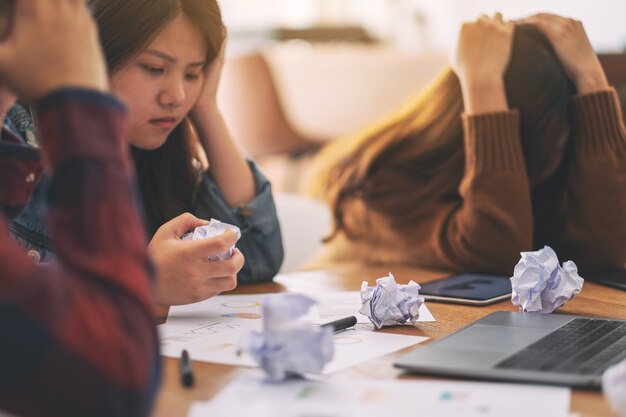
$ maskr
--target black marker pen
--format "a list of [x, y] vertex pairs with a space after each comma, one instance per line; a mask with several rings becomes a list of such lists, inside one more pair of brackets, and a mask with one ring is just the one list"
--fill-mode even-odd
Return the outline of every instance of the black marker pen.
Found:
[[181, 384], [186, 387], [191, 387], [194, 383], [194, 378], [191, 365], [191, 361], [187, 350], [184, 349], [182, 352], [180, 362], [180, 368]]
[[344, 318], [329, 322], [320, 326], [323, 327], [333, 327], [333, 332], [337, 332], [354, 326], [357, 322], [357, 318], [354, 316], [349, 316]]

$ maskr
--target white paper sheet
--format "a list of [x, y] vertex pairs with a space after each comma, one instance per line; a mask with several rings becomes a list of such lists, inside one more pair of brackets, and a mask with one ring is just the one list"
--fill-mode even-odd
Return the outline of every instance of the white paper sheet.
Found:
[[188, 417], [238, 416], [273, 417], [297, 417], [312, 416], [335, 417], [378, 417], [382, 416], [403, 417], [415, 416], [460, 417], [563, 417], [569, 414], [571, 392], [564, 388], [506, 384], [443, 381], [351, 380], [308, 381], [304, 380], [293, 380], [277, 384], [267, 383], [260, 374], [235, 380], [211, 401], [193, 404]]
[[[213, 322], [228, 323], [234, 323], [238, 326], [248, 326], [261, 319], [261, 300], [265, 294], [252, 294], [248, 295], [222, 295], [194, 304], [171, 307], [166, 324], [160, 326], [162, 336], [167, 336], [173, 333], [177, 333], [187, 328], [203, 326]], [[342, 292], [314, 293], [305, 293], [317, 301], [318, 305], [314, 308], [320, 316], [314, 319], [319, 325], [348, 316], [353, 315], [357, 318], [357, 323], [366, 324], [370, 323], [368, 318], [358, 312], [361, 306], [360, 292], [356, 291], [346, 291]], [[420, 308], [420, 316], [417, 322], [432, 322], [437, 321], [424, 303]]]
[[[370, 321], [366, 316], [359, 313], [361, 305], [361, 298], [360, 291], [349, 291], [323, 292], [312, 290], [307, 290], [299, 286], [297, 291], [303, 293], [316, 299], [319, 303], [320, 323], [324, 323], [351, 315], [357, 317], [357, 323], [361, 324], [370, 323]], [[337, 280], [336, 276], [329, 272], [324, 270], [315, 270], [280, 274], [275, 277], [274, 281], [286, 285], [290, 285], [294, 279], [301, 285], [307, 282], [323, 282]], [[432, 322], [436, 321], [432, 314], [424, 304], [419, 310], [420, 316], [417, 322]]]
[[[256, 367], [255, 361], [246, 353], [239, 355], [237, 353], [239, 343], [248, 327], [220, 323], [194, 329], [182, 333], [161, 338], [162, 355], [169, 357], [180, 357], [182, 349], [187, 349], [192, 359], [207, 362], [217, 363], [235, 366]], [[333, 335], [335, 354], [333, 358], [324, 368], [322, 374], [328, 374], [342, 370], [427, 340], [429, 339], [424, 337], [399, 335], [356, 330], [346, 330]]]
[[[357, 323], [371, 323], [368, 317], [358, 312], [361, 307], [361, 299], [360, 292], [356, 291], [345, 292], [315, 293], [308, 293], [309, 296], [317, 300], [320, 317], [318, 323], [321, 324], [348, 316], [353, 314], [357, 319]], [[419, 318], [416, 322], [434, 322], [436, 320], [426, 305], [424, 303], [419, 310]]]
[[[179, 357], [182, 350], [187, 349], [194, 360], [240, 366], [257, 366], [247, 354], [237, 355], [238, 344], [249, 330], [261, 330], [261, 301], [264, 294], [218, 296], [200, 303], [172, 308], [166, 323], [159, 327], [163, 355], [169, 357]], [[335, 345], [335, 357], [324, 369], [323, 374], [335, 372], [424, 341], [429, 338], [381, 333], [364, 330], [347, 330], [334, 335]], [[312, 295], [321, 302], [322, 319], [318, 319], [319, 323], [329, 321], [352, 314], [360, 308], [360, 296], [358, 292], [344, 292]], [[432, 314], [426, 308], [423, 316], [432, 318]]]

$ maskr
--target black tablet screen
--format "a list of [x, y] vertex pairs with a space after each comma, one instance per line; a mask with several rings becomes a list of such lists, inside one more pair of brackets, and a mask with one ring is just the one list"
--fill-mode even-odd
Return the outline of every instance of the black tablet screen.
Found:
[[420, 294], [464, 299], [480, 301], [491, 299], [500, 296], [511, 293], [511, 286], [510, 277], [479, 274], [461, 274], [433, 281], [421, 285]]

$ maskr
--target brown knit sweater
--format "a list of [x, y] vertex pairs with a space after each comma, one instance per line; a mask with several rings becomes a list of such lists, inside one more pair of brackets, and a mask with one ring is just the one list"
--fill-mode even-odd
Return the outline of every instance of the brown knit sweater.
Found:
[[[520, 139], [519, 116], [516, 110], [483, 115], [463, 116], [466, 167], [464, 176], [457, 190], [451, 190], [455, 198], [431, 201], [414, 201], [427, 209], [426, 214], [406, 222], [400, 229], [383, 214], [371, 211], [359, 200], [352, 201], [346, 209], [346, 222], [366, 232], [367, 239], [348, 240], [341, 231], [312, 263], [317, 266], [346, 261], [405, 264], [430, 268], [503, 274], [510, 275], [522, 252], [549, 245], [554, 248], [562, 261], [573, 260], [582, 269], [594, 267], [626, 267], [626, 134], [616, 93], [612, 90], [573, 97], [573, 150], [562, 165], [562, 182], [538, 193], [529, 186]], [[538, 196], [546, 200], [534, 205], [532, 199]]]

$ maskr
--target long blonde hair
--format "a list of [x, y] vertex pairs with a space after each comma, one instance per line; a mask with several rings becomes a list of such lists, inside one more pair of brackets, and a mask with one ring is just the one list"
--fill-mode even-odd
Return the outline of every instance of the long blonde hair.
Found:
[[409, 183], [420, 183], [421, 187], [415, 187], [415, 192], [431, 195], [438, 192], [447, 192], [460, 182], [460, 177], [435, 175], [440, 170], [462, 174], [464, 163], [462, 129], [460, 117], [463, 105], [459, 81], [450, 68], [446, 68], [427, 89], [420, 94], [417, 98], [391, 117], [354, 136], [332, 142], [322, 150], [316, 160], [310, 189], [314, 196], [324, 198], [331, 208], [334, 221], [334, 229], [329, 239], [341, 230], [353, 238], [361, 235], [355, 230], [351, 230], [346, 226], [344, 209], [351, 200], [360, 199], [372, 210], [386, 213], [395, 211], [398, 217], [406, 219], [406, 215], [417, 210], [408, 201], [414, 202], [419, 196], [406, 194], [406, 190], [411, 188]]

